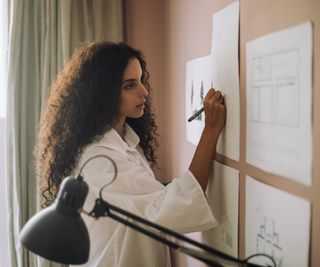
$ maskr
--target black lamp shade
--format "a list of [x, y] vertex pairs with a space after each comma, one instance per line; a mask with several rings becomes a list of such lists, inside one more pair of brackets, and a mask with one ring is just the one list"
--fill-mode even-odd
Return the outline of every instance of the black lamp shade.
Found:
[[80, 216], [77, 218], [65, 216], [56, 210], [55, 207], [50, 207], [43, 210], [32, 217], [24, 227], [20, 235], [20, 240], [23, 245], [35, 254], [40, 255], [46, 259], [61, 263], [76, 264], [80, 264], [84, 263], [88, 260], [89, 252], [89, 237], [88, 232], [83, 220]]
[[63, 183], [56, 203], [34, 215], [24, 226], [20, 234], [20, 241], [25, 247], [34, 253], [49, 260], [66, 264], [81, 264], [87, 262], [89, 256], [90, 244], [88, 231], [83, 220], [78, 211], [83, 205], [88, 189], [87, 184], [82, 180], [69, 177]]

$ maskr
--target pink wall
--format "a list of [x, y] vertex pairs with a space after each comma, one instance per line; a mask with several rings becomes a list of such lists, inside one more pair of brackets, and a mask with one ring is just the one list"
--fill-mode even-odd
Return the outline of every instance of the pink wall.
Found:
[[167, 174], [165, 167], [164, 152], [166, 149], [166, 144], [163, 140], [165, 139], [165, 126], [163, 113], [166, 107], [165, 100], [164, 73], [164, 26], [164, 2], [155, 0], [127, 0], [127, 42], [134, 47], [142, 51], [147, 62], [147, 67], [150, 73], [150, 80], [153, 91], [152, 99], [153, 98], [155, 113], [157, 117], [157, 124], [159, 128], [158, 132], [162, 138], [158, 153], [158, 162], [161, 169], [156, 172], [157, 177], [162, 180], [166, 180]]

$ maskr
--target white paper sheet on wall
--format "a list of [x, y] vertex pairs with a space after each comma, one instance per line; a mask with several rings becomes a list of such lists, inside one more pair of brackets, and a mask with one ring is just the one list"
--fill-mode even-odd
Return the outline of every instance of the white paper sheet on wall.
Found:
[[213, 87], [223, 92], [225, 103], [227, 109], [226, 126], [222, 133], [217, 146], [217, 152], [235, 160], [239, 160], [239, 129], [240, 121], [239, 92], [239, 71], [238, 48], [239, 16], [239, 2], [236, 1], [213, 15], [212, 40], [212, 47], [211, 51], [213, 62], [212, 73]]
[[[239, 160], [239, 98], [238, 41], [239, 13], [239, 2], [237, 1], [213, 15], [212, 54], [208, 56], [203, 57], [192, 60], [187, 63], [186, 92], [186, 119], [190, 117], [194, 112], [202, 107], [202, 101], [209, 88], [213, 87], [219, 90], [223, 93], [227, 110], [226, 126], [221, 135], [217, 147], [217, 152], [235, 160]], [[193, 144], [197, 145], [199, 141], [204, 125], [204, 112], [198, 118], [191, 122], [186, 122], [187, 140]]]
[[312, 124], [311, 120], [312, 102], [312, 24], [308, 22], [279, 32], [269, 34], [248, 43], [246, 48], [247, 58], [247, 75], [246, 79], [247, 89], [247, 131], [246, 154], [247, 162], [264, 170], [284, 176], [305, 184], [310, 185], [312, 173]]
[[219, 225], [211, 230], [204, 232], [204, 242], [217, 249], [235, 257], [238, 257], [238, 206], [239, 184], [239, 172], [234, 169], [216, 162], [214, 164], [214, 175], [210, 179], [206, 193], [211, 210]]
[[[273, 257], [278, 266], [303, 267], [308, 267], [309, 242], [310, 224], [310, 202], [259, 182], [248, 176], [246, 178], [246, 257], [256, 253], [265, 253]], [[265, 264], [271, 264], [270, 261], [261, 257], [253, 262], [266, 266]]]
[[[212, 59], [211, 55], [203, 57], [192, 60], [187, 63], [186, 74], [186, 121], [196, 111], [200, 109], [203, 105], [203, 101], [205, 96], [208, 91], [212, 86], [211, 72], [212, 64]], [[204, 127], [204, 112], [191, 122], [186, 122], [187, 140], [193, 144], [197, 145], [199, 141], [202, 131]]]

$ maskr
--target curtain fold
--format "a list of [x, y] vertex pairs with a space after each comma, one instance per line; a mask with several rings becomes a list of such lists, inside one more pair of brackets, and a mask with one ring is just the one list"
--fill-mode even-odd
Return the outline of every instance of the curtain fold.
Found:
[[47, 266], [57, 265], [37, 258], [22, 248], [18, 239], [20, 230], [25, 223], [39, 208], [38, 180], [35, 176], [33, 151], [37, 134], [41, 110], [45, 103], [49, 93], [48, 88], [73, 52], [81, 43], [90, 41], [107, 40], [118, 42], [124, 40], [123, 9], [123, 0], [116, 0], [11, 0], [10, 5], [11, 9], [9, 37], [7, 103], [7, 147], [6, 151], [7, 165], [7, 175], [9, 220], [10, 258], [12, 267]]

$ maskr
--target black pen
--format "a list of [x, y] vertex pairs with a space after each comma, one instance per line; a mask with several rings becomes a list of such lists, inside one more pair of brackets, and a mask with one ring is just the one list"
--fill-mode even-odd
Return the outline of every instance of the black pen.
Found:
[[194, 113], [188, 120], [188, 122], [190, 122], [200, 115], [204, 110], [204, 107], [202, 107], [202, 108]]

